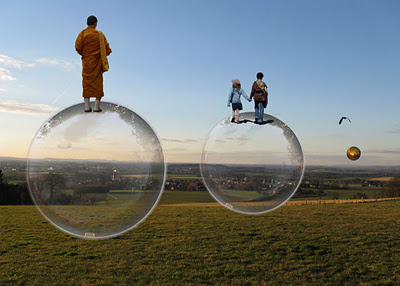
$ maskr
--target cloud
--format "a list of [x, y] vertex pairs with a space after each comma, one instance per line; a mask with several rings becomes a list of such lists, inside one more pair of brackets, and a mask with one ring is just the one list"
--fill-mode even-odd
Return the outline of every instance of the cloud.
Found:
[[400, 132], [400, 126], [398, 125], [397, 124], [397, 128], [390, 130], [385, 131], [385, 133], [394, 134], [399, 134]]
[[396, 148], [392, 149], [368, 149], [363, 152], [367, 153], [371, 153], [386, 154], [400, 154], [400, 148]]
[[62, 143], [58, 144], [58, 148], [63, 149], [68, 149], [72, 147], [72, 143], [70, 142], [63, 141], [65, 142], [60, 142]]
[[237, 151], [232, 151], [226, 150], [228, 151], [207, 151], [208, 154], [215, 155], [223, 155], [228, 157], [231, 156], [233, 157], [239, 154], [241, 154], [241, 156], [247, 156], [245, 155], [252, 156], [260, 156], [258, 157], [267, 156], [281, 156], [282, 154], [284, 155], [287, 153], [283, 151], [267, 151], [257, 150]]
[[75, 143], [82, 142], [83, 138], [85, 140], [90, 137], [96, 131], [91, 127], [95, 126], [98, 119], [95, 117], [88, 117], [86, 120], [82, 121], [78, 120], [73, 122], [65, 128], [63, 135], [65, 135], [63, 137], [66, 142], [70, 142]]
[[0, 64], [20, 69], [24, 67], [32, 67], [36, 64], [30, 63], [29, 63], [15, 59], [5, 55], [0, 55]]
[[12, 81], [17, 79], [15, 78], [10, 75], [10, 71], [2, 68], [0, 68], [0, 80], [5, 80]]
[[303, 155], [306, 157], [307, 161], [312, 160], [321, 160], [329, 162], [330, 161], [334, 161], [346, 159], [347, 161], [347, 158], [345, 154], [338, 155], [320, 154], [311, 154], [307, 153]]
[[222, 141], [238, 141], [245, 142], [243, 141], [248, 141], [251, 139], [244, 137], [232, 137], [227, 136], [223, 137]]
[[[0, 55], [0, 65], [3, 66], [20, 69], [24, 67], [33, 67], [34, 65], [33, 63], [29, 63], [15, 59], [5, 55]], [[10, 70], [6, 69], [0, 67], [0, 80], [13, 81], [17, 79], [12, 76], [10, 74]]]
[[0, 92], [3, 92], [8, 91], [6, 89], [2, 88], [0, 88]]
[[250, 140], [249, 138], [241, 137], [233, 137], [226, 136], [222, 137], [222, 139], [215, 139], [215, 142], [224, 143], [228, 143], [232, 141], [234, 142], [238, 142], [242, 144], [245, 142]]
[[341, 155], [322, 155], [305, 154], [305, 160], [308, 165], [323, 165], [327, 166], [336, 165], [343, 165], [356, 167], [359, 166], [390, 166], [388, 165], [398, 166], [399, 164], [398, 156], [394, 156], [393, 154], [385, 155], [381, 153], [388, 153], [387, 150], [380, 150], [380, 154], [376, 154], [368, 152], [370, 150], [365, 150], [365, 153], [362, 149], [362, 154], [359, 160], [355, 161], [349, 160], [345, 154]]
[[69, 61], [51, 58], [39, 58], [35, 60], [35, 62], [42, 65], [57, 66], [69, 71], [73, 70], [80, 66], [80, 62], [78, 60], [74, 61]]
[[33, 104], [21, 103], [14, 101], [0, 100], [0, 112], [16, 113], [29, 114], [39, 115], [44, 114], [50, 114], [57, 110], [57, 109], [58, 108], [47, 105], [41, 104]]
[[0, 54], [0, 80], [13, 81], [17, 79], [12, 76], [10, 70], [3, 67], [18, 69], [21, 69], [26, 67], [30, 68], [34, 67], [38, 65], [45, 66], [56, 66], [68, 71], [76, 70], [75, 69], [80, 66], [80, 61], [78, 60], [69, 61], [65, 60], [46, 58], [39, 58], [30, 63], [23, 61], [4, 55]]
[[184, 139], [180, 140], [176, 139], [168, 139], [164, 138], [161, 140], [165, 142], [180, 143], [195, 143], [199, 142], [199, 140], [193, 139]]

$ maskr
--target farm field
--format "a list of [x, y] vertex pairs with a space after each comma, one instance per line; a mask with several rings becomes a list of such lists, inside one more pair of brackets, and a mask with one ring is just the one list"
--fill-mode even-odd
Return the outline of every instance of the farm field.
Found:
[[[212, 197], [207, 191], [190, 192], [184, 191], [164, 191], [161, 199], [159, 204], [174, 204], [189, 203], [193, 202], [195, 203], [199, 203], [206, 202], [204, 203], [212, 202], [216, 202]], [[350, 200], [354, 199], [354, 195], [359, 191], [351, 190], [326, 190], [327, 196], [322, 196], [322, 200], [332, 200], [331, 193], [338, 193], [338, 200]], [[288, 202], [299, 201], [311, 201], [315, 200], [319, 201], [320, 197], [315, 196], [313, 197], [292, 197]], [[368, 198], [373, 199], [375, 198], [375, 194], [380, 194], [380, 191], [369, 190], [362, 192], [368, 195]]]
[[[328, 189], [323, 191], [327, 194], [323, 196], [322, 197], [323, 200], [331, 200], [334, 193], [338, 195], [338, 199], [353, 199], [356, 194], [359, 193], [365, 194], [367, 197], [371, 199], [377, 197], [381, 197], [381, 190], [376, 189], [352, 190], [332, 190]], [[317, 196], [313, 196], [315, 197], [293, 197], [289, 200], [318, 200], [321, 198]]]
[[222, 207], [192, 206], [173, 206], [177, 204], [196, 202], [214, 202], [207, 192], [165, 192], [158, 207], [141, 225], [124, 235], [106, 240], [85, 240], [73, 237], [57, 230], [41, 216], [34, 206], [0, 206], [0, 285], [299, 285], [400, 285], [400, 201], [393, 201], [362, 204], [346, 204], [285, 206], [267, 214], [252, 216], [235, 213]]

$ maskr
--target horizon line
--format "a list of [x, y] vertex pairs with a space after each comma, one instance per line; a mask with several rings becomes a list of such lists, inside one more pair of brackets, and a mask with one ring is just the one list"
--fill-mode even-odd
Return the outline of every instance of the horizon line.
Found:
[[[127, 161], [104, 159], [84, 159], [62, 158], [28, 158], [8, 156], [0, 156], [0, 159], [11, 160], [23, 160], [28, 162], [28, 160], [41, 160], [76, 161], [99, 162], [99, 161], [106, 162], [111, 162], [132, 163], [155, 163], [157, 162], [145, 161]], [[383, 168], [385, 167], [396, 168], [400, 168], [400, 164], [398, 165], [358, 165], [336, 164], [332, 165], [324, 164], [308, 164], [310, 165], [305, 164], [303, 168], [312, 167], [330, 167], [363, 168], [379, 167]], [[231, 165], [254, 166], [265, 166], [266, 164], [256, 164], [248, 163], [244, 164], [232, 163], [214, 163], [208, 165], [223, 165], [227, 166]], [[201, 162], [163, 162], [164, 164], [169, 165], [185, 164], [196, 165], [201, 165]], [[267, 164], [273, 166], [277, 166], [281, 164]], [[157, 163], [162, 163], [161, 161]]]

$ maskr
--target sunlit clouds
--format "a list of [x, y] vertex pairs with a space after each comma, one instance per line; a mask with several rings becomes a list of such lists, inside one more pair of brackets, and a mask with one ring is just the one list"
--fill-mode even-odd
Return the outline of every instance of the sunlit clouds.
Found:
[[201, 147], [204, 139], [196, 138], [162, 138], [161, 141], [163, 145], [167, 162], [196, 162], [199, 160], [201, 153]]
[[0, 68], [0, 80], [11, 81], [13, 81], [17, 79], [12, 76], [11, 77], [10, 71], [2, 68]]
[[[5, 99], [0, 99], [0, 112], [37, 115], [48, 115], [54, 113], [58, 108], [45, 104], [33, 104], [25, 102], [19, 102], [24, 96], [24, 92], [21, 88], [21, 83], [24, 84], [23, 74], [40, 73], [40, 71], [44, 66], [56, 67], [60, 68], [68, 72], [73, 70], [77, 70], [79, 66], [79, 60], [71, 60], [73, 61], [46, 58], [42, 58], [23, 60], [15, 58], [2, 54], [0, 54], [0, 85], [3, 81], [4, 85], [0, 87], [0, 93], [9, 97]], [[14, 90], [12, 96], [17, 95], [19, 100], [10, 99], [10, 95], [6, 93], [10, 89]], [[16, 95], [15, 90], [21, 90]], [[13, 82], [20, 82], [18, 84]]]
[[52, 58], [39, 58], [34, 61], [38, 64], [50, 66], [56, 66], [66, 70], [67, 71], [71, 71], [79, 68], [80, 66], [80, 61], [78, 60], [73, 60], [71, 61], [58, 59]]
[[35, 104], [21, 103], [16, 101], [6, 100], [1, 100], [0, 98], [0, 112], [15, 113], [29, 114], [36, 115], [51, 114], [57, 110], [58, 108], [51, 106], [43, 104]]
[[21, 70], [27, 68], [39, 68], [42, 66], [51, 66], [60, 68], [66, 71], [73, 71], [79, 69], [80, 65], [80, 61], [78, 59], [72, 60], [68, 60], [52, 58], [39, 58], [27, 61], [16, 59], [9, 56], [0, 54], [0, 80], [7, 81], [13, 81], [17, 80], [17, 76], [14, 74]]
[[6, 66], [14, 68], [21, 69], [25, 67], [34, 67], [35, 65], [34, 63], [30, 63], [20, 60], [4, 55], [0, 55], [0, 65], [2, 66]]
[[164, 138], [160, 139], [164, 142], [173, 143], [196, 143], [200, 141], [197, 139], [171, 139]]
[[13, 69], [17, 69], [19, 70], [25, 67], [33, 67], [34, 65], [33, 63], [29, 63], [19, 60], [13, 58], [5, 55], [0, 55], [0, 80], [9, 81], [15, 81], [16, 79], [12, 74], [10, 69], [9, 68]]

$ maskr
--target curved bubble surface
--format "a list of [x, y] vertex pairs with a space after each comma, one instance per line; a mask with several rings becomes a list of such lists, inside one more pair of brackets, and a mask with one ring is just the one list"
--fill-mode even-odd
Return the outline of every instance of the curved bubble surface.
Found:
[[44, 216], [54, 225], [63, 231], [76, 236], [86, 238], [107, 238], [121, 234], [135, 227], [148, 216], [157, 204], [161, 196], [165, 180], [166, 169], [163, 150], [159, 139], [148, 123], [137, 114], [128, 108], [108, 102], [101, 102], [102, 113], [84, 113], [84, 104], [78, 104], [63, 110], [45, 122], [35, 136], [30, 146], [27, 169], [27, 177], [30, 193], [36, 205]]
[[230, 117], [223, 120], [211, 130], [204, 143], [201, 160], [201, 173], [206, 187], [213, 197], [225, 207], [234, 211], [247, 214], [261, 214], [277, 208], [291, 198], [301, 183], [304, 171], [304, 159], [301, 145], [293, 131], [283, 122], [274, 116], [264, 114], [264, 124], [255, 124], [253, 111], [240, 114], [242, 124], [231, 123]]

